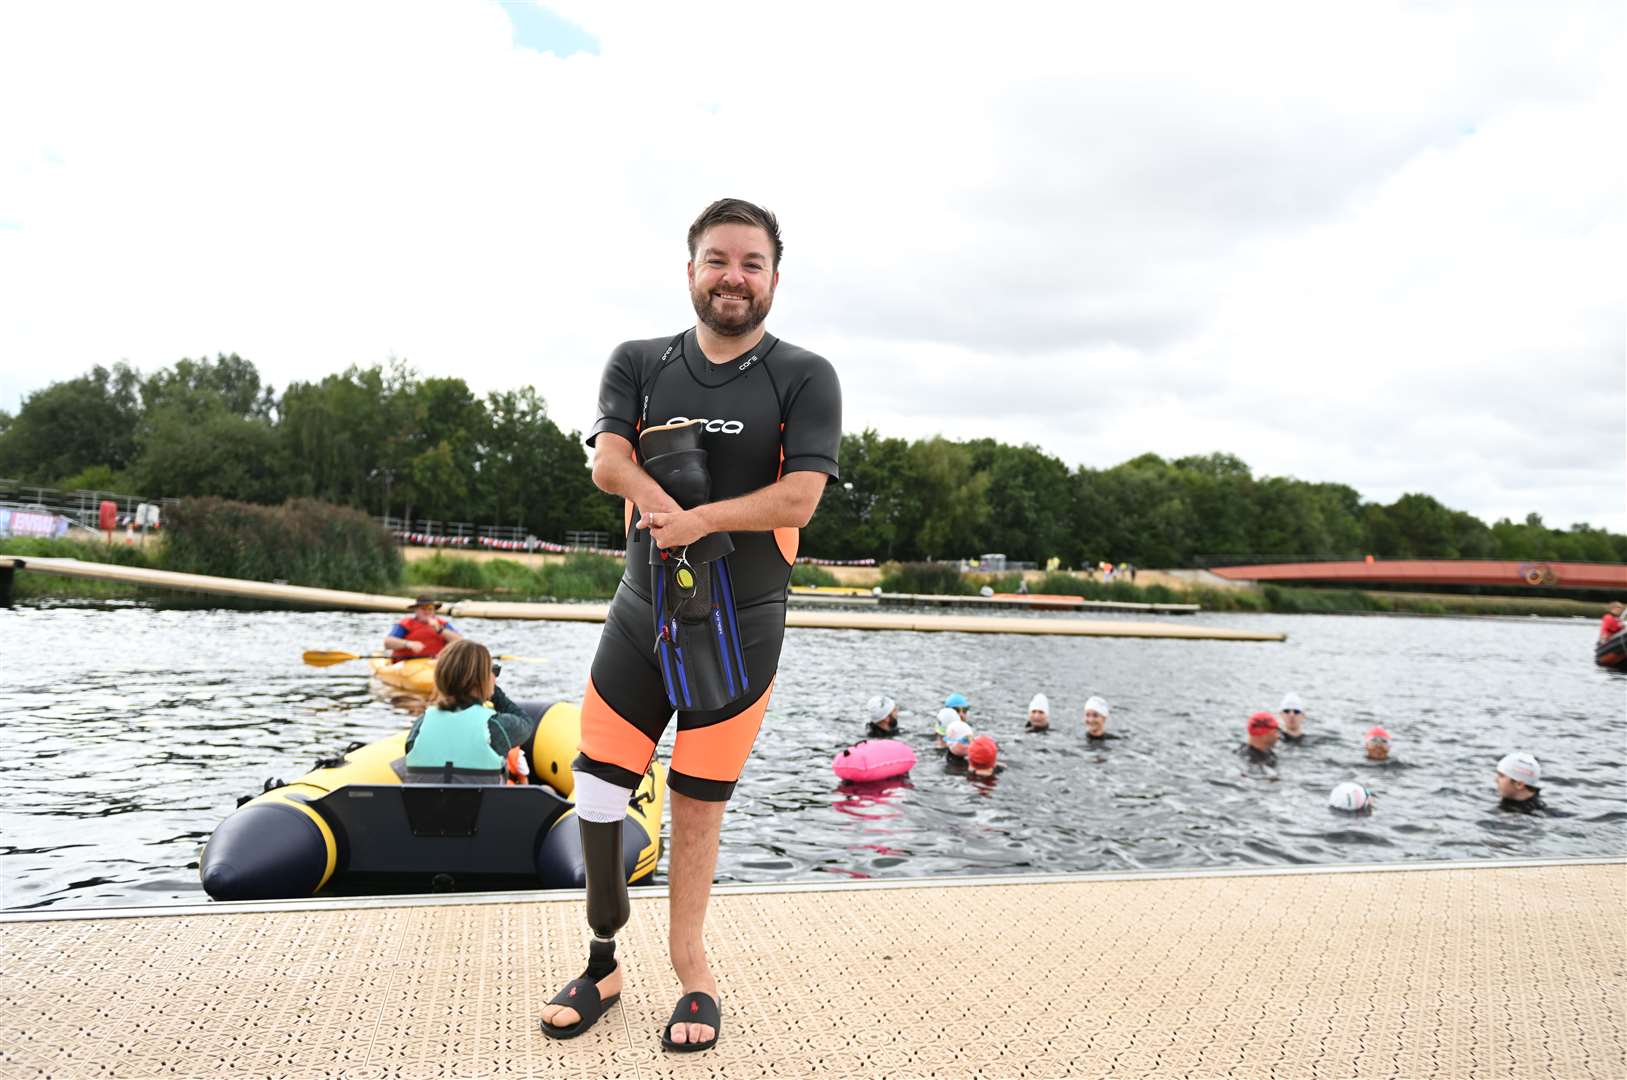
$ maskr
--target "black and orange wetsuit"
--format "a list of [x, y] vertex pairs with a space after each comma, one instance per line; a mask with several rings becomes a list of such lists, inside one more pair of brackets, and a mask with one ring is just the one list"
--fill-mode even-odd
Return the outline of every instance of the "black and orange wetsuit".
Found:
[[[685, 420], [704, 419], [712, 502], [738, 497], [766, 487], [788, 472], [811, 471], [837, 478], [841, 425], [840, 387], [833, 367], [822, 357], [768, 335], [752, 350], [722, 365], [708, 362], [691, 330], [675, 337], [624, 343], [612, 353], [602, 379], [597, 418], [586, 442], [608, 431], [637, 446], [640, 429]], [[674, 791], [699, 800], [724, 801], [732, 794], [766, 711], [783, 639], [787, 585], [798, 547], [798, 529], [782, 528], [769, 531], [731, 533], [735, 551], [728, 557], [746, 669], [756, 692], [715, 711], [680, 711], [668, 782]], [[653, 648], [649, 532], [633, 528], [635, 509], [626, 507], [628, 565], [610, 606], [583, 701], [580, 751], [572, 766], [619, 786], [636, 788], [673, 713]]]

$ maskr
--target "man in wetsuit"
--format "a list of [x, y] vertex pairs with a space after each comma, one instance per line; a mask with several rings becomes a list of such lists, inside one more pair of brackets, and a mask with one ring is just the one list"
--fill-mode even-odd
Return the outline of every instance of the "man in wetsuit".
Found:
[[[614, 959], [613, 935], [629, 916], [618, 840], [599, 835], [619, 823], [674, 711], [657, 660], [650, 545], [676, 552], [714, 533], [729, 533], [734, 547], [727, 561], [750, 690], [720, 709], [677, 712], [678, 726], [668, 776], [672, 819], [669, 873], [670, 959], [685, 992], [662, 1040], [672, 1050], [706, 1049], [718, 1035], [717, 986], [706, 960], [702, 932], [715, 867], [722, 816], [765, 715], [783, 639], [786, 594], [800, 529], [811, 519], [828, 479], [836, 477], [841, 430], [840, 386], [826, 359], [769, 335], [763, 325], [774, 298], [782, 247], [774, 215], [741, 200], [724, 199], [709, 206], [689, 229], [688, 279], [697, 325], [675, 336], [628, 342], [615, 349], [603, 373], [597, 419], [587, 440], [596, 450], [592, 473], [597, 486], [626, 500], [628, 555], [626, 572], [611, 603], [582, 705], [582, 738], [573, 767], [588, 875], [588, 918], [594, 935], [588, 969], [542, 1012], [544, 1033], [564, 1038], [586, 1029], [621, 991], [622, 971]], [[709, 502], [683, 510], [646, 470], [638, 448], [641, 430], [699, 420], [711, 483]], [[596, 850], [616, 844], [610, 871]]]

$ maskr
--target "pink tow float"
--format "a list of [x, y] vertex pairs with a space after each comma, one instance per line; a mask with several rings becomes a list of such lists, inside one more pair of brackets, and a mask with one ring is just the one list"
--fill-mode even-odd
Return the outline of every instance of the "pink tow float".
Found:
[[916, 755], [909, 746], [897, 741], [884, 739], [862, 741], [839, 752], [833, 761], [833, 770], [841, 780], [856, 782], [883, 780], [907, 773], [916, 763]]

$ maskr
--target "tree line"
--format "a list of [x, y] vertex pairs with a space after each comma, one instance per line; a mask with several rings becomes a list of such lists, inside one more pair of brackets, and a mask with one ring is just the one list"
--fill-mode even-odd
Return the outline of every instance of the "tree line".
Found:
[[[252, 363], [234, 354], [179, 362], [146, 376], [121, 363], [28, 394], [15, 417], [0, 411], [0, 475], [57, 487], [133, 491], [150, 497], [215, 496], [264, 503], [311, 497], [379, 514], [524, 527], [541, 539], [561, 541], [568, 529], [622, 530], [620, 505], [592, 486], [580, 433], [560, 430], [532, 387], [475, 395], [461, 378], [422, 377], [401, 362], [357, 368], [273, 392]], [[1365, 502], [1350, 486], [1254, 475], [1244, 461], [1225, 453], [1166, 460], [1150, 453], [1107, 469], [1073, 468], [1033, 445], [892, 438], [868, 430], [842, 438], [842, 484], [831, 484], [802, 542], [802, 553], [831, 559], [930, 560], [1001, 551], [1011, 559], [1079, 566], [1105, 559], [1164, 567], [1295, 557], [1424, 557], [1627, 562], [1627, 537], [1583, 524], [1551, 529], [1536, 515], [1489, 524], [1417, 492], [1385, 504]]]

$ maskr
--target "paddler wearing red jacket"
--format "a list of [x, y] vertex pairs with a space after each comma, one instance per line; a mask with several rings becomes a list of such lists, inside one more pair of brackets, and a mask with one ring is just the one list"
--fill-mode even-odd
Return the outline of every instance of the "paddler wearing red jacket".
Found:
[[1621, 616], [1627, 608], [1620, 600], [1611, 603], [1601, 621], [1599, 640], [1602, 641], [1621, 631], [1623, 627]]
[[458, 633], [449, 621], [436, 615], [437, 602], [429, 596], [418, 596], [413, 607], [413, 614], [397, 623], [384, 641], [384, 648], [391, 651], [391, 659], [434, 658], [450, 643], [461, 639], [462, 635]]

